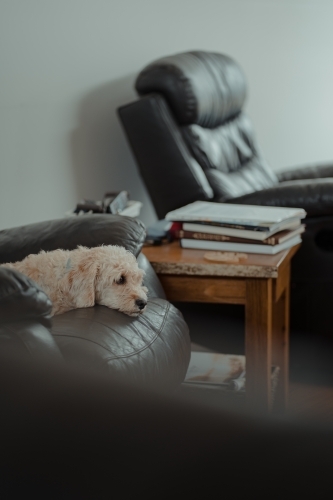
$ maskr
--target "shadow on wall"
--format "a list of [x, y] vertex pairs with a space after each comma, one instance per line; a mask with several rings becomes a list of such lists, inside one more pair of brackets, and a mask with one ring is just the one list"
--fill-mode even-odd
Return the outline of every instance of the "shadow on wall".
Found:
[[72, 164], [76, 181], [78, 202], [81, 198], [100, 200], [106, 191], [127, 190], [130, 194], [130, 198], [141, 201], [143, 206], [139, 217], [147, 226], [156, 220], [156, 215], [148, 194], [139, 173], [117, 115], [117, 107], [130, 102], [137, 98], [133, 89], [134, 75], [130, 75], [103, 85], [92, 91], [83, 98], [79, 108], [78, 127], [72, 132], [71, 141]]

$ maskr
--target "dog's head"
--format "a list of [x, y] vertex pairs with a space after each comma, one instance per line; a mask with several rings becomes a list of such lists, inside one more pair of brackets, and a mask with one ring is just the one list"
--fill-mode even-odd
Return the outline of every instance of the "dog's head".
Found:
[[137, 316], [145, 311], [147, 303], [147, 297], [148, 289], [143, 285], [144, 271], [139, 268], [135, 256], [122, 247], [116, 246], [105, 246], [94, 248], [94, 258], [97, 263], [97, 269], [95, 281], [95, 301], [97, 304], [104, 305], [110, 308], [118, 310], [130, 316]]

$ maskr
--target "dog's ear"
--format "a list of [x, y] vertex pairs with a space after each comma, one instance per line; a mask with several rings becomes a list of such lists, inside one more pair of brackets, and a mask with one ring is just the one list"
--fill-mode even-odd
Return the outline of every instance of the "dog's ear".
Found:
[[93, 259], [91, 255], [83, 253], [82, 257], [75, 267], [68, 273], [69, 291], [73, 301], [77, 308], [91, 307], [95, 305], [95, 283], [98, 271], [98, 265], [95, 259]]

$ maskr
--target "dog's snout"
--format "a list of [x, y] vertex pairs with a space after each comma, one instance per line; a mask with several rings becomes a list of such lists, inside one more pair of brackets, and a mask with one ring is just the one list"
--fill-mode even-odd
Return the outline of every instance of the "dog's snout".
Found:
[[135, 302], [136, 304], [140, 310], [144, 309], [147, 304], [147, 301], [146, 301], [142, 299], [137, 299]]

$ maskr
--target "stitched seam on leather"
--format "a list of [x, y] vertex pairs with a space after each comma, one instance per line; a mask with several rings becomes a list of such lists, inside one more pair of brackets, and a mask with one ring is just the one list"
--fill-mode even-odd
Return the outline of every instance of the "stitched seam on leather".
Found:
[[[220, 100], [223, 100], [223, 94], [221, 91], [219, 83], [214, 72], [211, 67], [211, 66], [206, 58], [201, 53], [198, 53], [194, 54], [197, 58], [204, 66], [206, 70], [211, 76], [215, 83], [220, 97]], [[230, 90], [230, 86], [226, 79], [224, 78], [225, 83], [228, 88], [229, 94], [232, 95], [232, 91]], [[232, 113], [231, 115], [227, 115], [226, 119], [219, 124], [223, 124], [228, 121], [231, 116], [232, 119]], [[238, 113], [239, 112], [236, 112], [236, 117]], [[241, 112], [241, 110], [238, 111]], [[230, 109], [229, 112], [230, 114]]]
[[[97, 345], [99, 345], [104, 348], [102, 345], [97, 343], [92, 340], [83, 338], [84, 337], [79, 337], [75, 335], [69, 335], [58, 333], [55, 332], [57, 331], [52, 331], [52, 335], [60, 337], [60, 336], [64, 336], [73, 338], [77, 338], [82, 340], [86, 340], [90, 342], [94, 343]], [[94, 320], [90, 320], [92, 322], [90, 323], [101, 325], [108, 329], [116, 334], [118, 334], [122, 337], [125, 338], [119, 332], [110, 326], [99, 321]], [[86, 321], [90, 319], [85, 318], [84, 317], [85, 321]]]
[[[78, 318], [80, 319], [84, 319], [85, 322], [90, 321], [91, 323], [101, 325], [105, 327], [113, 332], [122, 336], [123, 337], [120, 333], [111, 326], [107, 324], [102, 323], [101, 321], [97, 321], [93, 319], [87, 318]], [[76, 338], [80, 338], [82, 337], [78, 337], [72, 336]], [[61, 336], [61, 334], [58, 334], [58, 336]], [[82, 309], [84, 309], [83, 307]], [[68, 334], [67, 336], [69, 336]]]
[[120, 359], [132, 357], [134, 355], [136, 355], [145, 350], [153, 344], [160, 335], [166, 321], [166, 318], [168, 314], [170, 307], [170, 303], [168, 303], [167, 306], [163, 320], [162, 324], [155, 336], [149, 343], [137, 351], [134, 352], [130, 354], [115, 356], [112, 358], [107, 359], [109, 360], [105, 360], [104, 364], [105, 364], [115, 359]]
[[[56, 334], [52, 331], [51, 333], [56, 337], [64, 337], [71, 338], [76, 340], [85, 341], [97, 345], [103, 349], [107, 351], [112, 352], [111, 350], [103, 345], [86, 338], [81, 337], [77, 336], [62, 334]], [[61, 351], [62, 351], [61, 346], [58, 346]]]
[[[147, 344], [143, 347], [137, 351], [133, 352], [130, 354], [115, 356], [113, 358], [109, 358], [108, 361], [115, 359], [123, 358], [128, 357], [135, 355], [144, 350], [152, 344], [160, 334], [164, 326], [168, 312], [170, 308], [170, 303], [167, 303], [167, 308], [163, 320], [162, 324], [153, 339]], [[72, 338], [89, 342], [99, 346], [112, 354], [112, 351], [108, 348], [103, 345], [96, 342], [92, 340], [81, 337], [70, 335], [62, 334], [52, 330], [51, 333], [56, 337], [65, 337]], [[105, 326], [107, 326], [102, 323], [94, 322]], [[120, 334], [116, 331], [109, 327], [114, 332]], [[61, 349], [60, 346], [57, 347]]]

